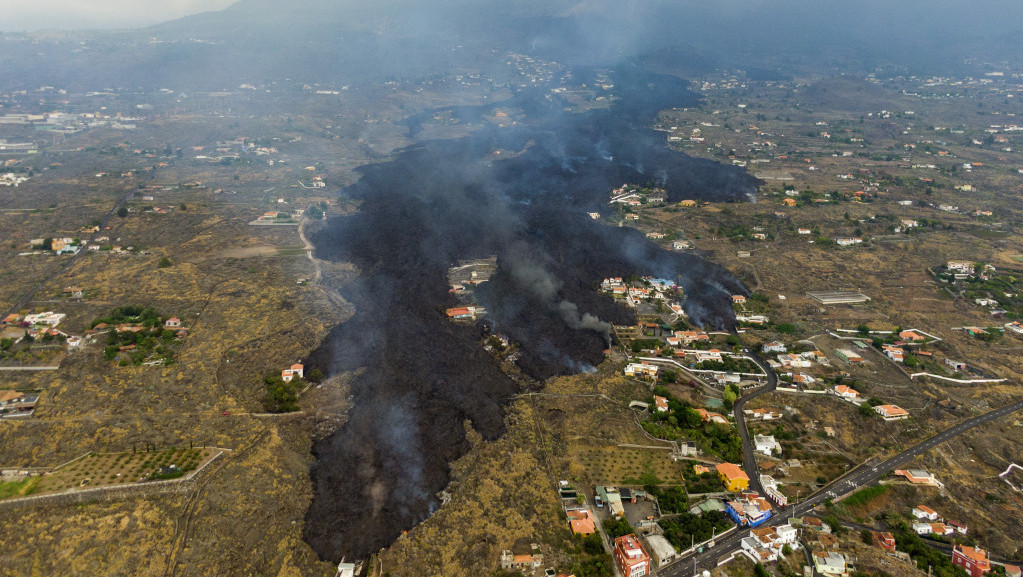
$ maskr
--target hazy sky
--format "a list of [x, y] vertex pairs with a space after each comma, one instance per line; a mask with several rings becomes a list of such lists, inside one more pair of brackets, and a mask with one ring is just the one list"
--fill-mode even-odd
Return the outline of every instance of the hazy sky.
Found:
[[223, 9], [237, 0], [0, 0], [0, 31], [29, 31], [45, 29], [68, 30], [90, 28], [119, 28], [145, 26], [158, 23], [196, 13]]

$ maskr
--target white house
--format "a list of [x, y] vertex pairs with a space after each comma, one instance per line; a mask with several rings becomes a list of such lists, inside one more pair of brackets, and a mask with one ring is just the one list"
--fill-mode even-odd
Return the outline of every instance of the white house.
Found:
[[743, 413], [752, 419], [770, 420], [777, 419], [782, 417], [782, 413], [769, 409], [762, 408], [758, 409], [744, 409]]
[[668, 401], [666, 397], [656, 396], [654, 398], [657, 412], [667, 412], [669, 409]]
[[775, 341], [764, 344], [762, 350], [766, 353], [783, 353], [787, 352], [786, 344], [776, 341]]
[[630, 363], [625, 368], [623, 373], [627, 376], [647, 376], [657, 378], [658, 366], [644, 363]]
[[769, 322], [769, 317], [765, 315], [758, 314], [754, 315], [736, 315], [736, 321], [741, 323], [743, 322], [751, 324], [765, 324]]
[[848, 386], [844, 385], [839, 385], [834, 388], [835, 394], [845, 399], [850, 400], [855, 400], [859, 398], [859, 393], [854, 389]]
[[778, 354], [777, 358], [783, 367], [790, 368], [808, 368], [812, 367], [812, 362], [798, 355], [789, 353], [782, 354]]
[[62, 313], [55, 313], [50, 311], [39, 313], [25, 315], [22, 321], [30, 325], [47, 325], [53, 327], [57, 327], [66, 315]]
[[744, 554], [756, 563], [766, 563], [779, 559], [775, 550], [764, 547], [756, 537], [750, 536], [741, 540], [741, 549]]
[[900, 363], [904, 362], [905, 354], [903, 348], [886, 345], [883, 346], [884, 353], [887, 357], [896, 362]]
[[820, 573], [831, 576], [845, 576], [847, 572], [847, 568], [845, 556], [841, 553], [830, 551], [814, 551], [813, 558], [815, 569]]
[[764, 453], [765, 455], [772, 456], [776, 450], [780, 452], [782, 450], [780, 445], [772, 435], [755, 435], [756, 451]]
[[929, 507], [923, 505], [915, 506], [912, 511], [913, 516], [917, 519], [925, 519], [933, 521], [937, 521], [939, 517], [938, 513]]
[[909, 418], [909, 414], [906, 410], [894, 405], [880, 405], [873, 408], [885, 421], [891, 421]]
[[779, 537], [779, 543], [784, 544], [796, 544], [798, 539], [798, 530], [790, 524], [785, 524], [775, 527], [775, 530]]
[[304, 378], [304, 365], [300, 364], [294, 364], [288, 369], [284, 369], [281, 374], [283, 382], [290, 382], [296, 377], [300, 378]]
[[707, 351], [698, 350], [694, 352], [697, 362], [712, 361], [722, 361], [722, 355], [720, 350], [712, 349]]
[[919, 535], [928, 535], [933, 533], [933, 529], [931, 523], [923, 522], [914, 522], [912, 525], [913, 530]]

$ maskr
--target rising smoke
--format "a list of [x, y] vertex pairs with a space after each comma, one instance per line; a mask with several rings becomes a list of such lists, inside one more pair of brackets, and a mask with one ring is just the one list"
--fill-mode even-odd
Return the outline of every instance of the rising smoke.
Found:
[[[503, 106], [532, 110], [532, 118], [514, 128], [481, 130], [468, 138], [427, 142], [404, 151], [392, 161], [363, 167], [360, 180], [341, 194], [361, 202], [360, 213], [332, 220], [314, 239], [319, 257], [355, 263], [362, 275], [341, 290], [358, 312], [330, 334], [309, 363], [332, 373], [364, 369], [352, 382], [353, 408], [345, 428], [315, 445], [314, 500], [307, 516], [306, 539], [325, 559], [358, 558], [377, 550], [432, 512], [447, 481], [448, 464], [468, 449], [462, 424], [467, 418], [486, 439], [503, 433], [502, 405], [519, 389], [480, 345], [487, 328], [456, 325], [446, 319], [441, 310], [457, 303], [448, 291], [446, 271], [454, 262], [497, 255], [497, 272], [475, 292], [488, 312], [485, 324], [520, 344], [519, 368], [534, 379], [594, 370], [610, 340], [611, 324], [634, 324], [634, 315], [593, 289], [605, 276], [648, 275], [677, 279], [685, 290], [690, 314], [711, 326], [725, 328], [734, 321], [727, 295], [747, 290], [723, 269], [692, 255], [665, 251], [634, 230], [601, 224], [585, 212], [606, 209], [609, 191], [623, 182], [645, 182], [637, 166], [655, 167], [669, 199], [691, 198], [743, 199], [756, 184], [740, 170], [691, 159], [667, 149], [662, 136], [644, 127], [658, 110], [687, 98], [683, 82], [630, 67], [614, 78], [620, 100], [608, 111], [569, 115], [540, 92], [525, 91]], [[495, 149], [520, 151], [500, 161], [489, 155]]]

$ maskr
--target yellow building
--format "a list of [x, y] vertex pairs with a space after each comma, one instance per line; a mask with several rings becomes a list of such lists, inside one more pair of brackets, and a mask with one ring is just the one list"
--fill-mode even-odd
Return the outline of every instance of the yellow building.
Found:
[[725, 486], [726, 490], [733, 492], [738, 492], [747, 489], [749, 485], [749, 476], [737, 465], [729, 463], [724, 463], [716, 466], [717, 471]]

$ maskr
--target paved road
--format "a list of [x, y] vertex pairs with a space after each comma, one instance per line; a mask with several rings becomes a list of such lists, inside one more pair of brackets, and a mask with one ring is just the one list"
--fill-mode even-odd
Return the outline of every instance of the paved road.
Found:
[[[764, 526], [782, 525], [788, 517], [802, 516], [827, 500], [843, 495], [875, 482], [895, 468], [906, 465], [919, 455], [969, 430], [1023, 409], [1023, 400], [965, 421], [930, 438], [880, 463], [867, 462], [821, 489], [797, 505], [792, 505], [775, 511], [775, 515]], [[715, 547], [701, 554], [690, 554], [674, 564], [659, 571], [659, 575], [665, 577], [689, 577], [706, 569], [713, 569], [719, 561], [738, 550], [741, 538], [749, 534], [744, 529], [717, 542]], [[747, 400], [767, 391], [777, 380], [773, 380], [750, 395]], [[743, 403], [736, 402], [737, 425]], [[757, 468], [745, 469], [752, 479]], [[744, 453], [750, 448], [748, 441], [744, 436]], [[773, 371], [767, 371], [770, 376], [774, 376]], [[740, 433], [744, 430], [742, 425]]]
[[767, 363], [755, 353], [750, 352], [749, 357], [760, 366], [761, 370], [767, 375], [767, 383], [748, 394], [740, 397], [733, 405], [733, 413], [737, 429], [742, 441], [743, 451], [743, 469], [750, 478], [750, 487], [763, 495], [764, 491], [759, 479], [759, 470], [754, 451], [755, 447], [750, 438], [749, 432], [745, 422], [744, 407], [747, 402], [766, 393], [774, 391], [777, 387], [777, 375]]

